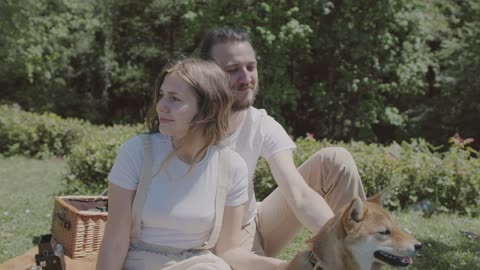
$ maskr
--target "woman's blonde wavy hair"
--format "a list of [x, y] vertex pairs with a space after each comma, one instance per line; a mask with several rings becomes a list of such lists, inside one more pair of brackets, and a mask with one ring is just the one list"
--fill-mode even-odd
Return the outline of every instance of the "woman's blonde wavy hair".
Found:
[[[186, 58], [169, 64], [165, 67], [159, 75], [154, 86], [153, 101], [147, 113], [146, 122], [149, 132], [154, 133], [159, 132], [159, 122], [156, 110], [156, 105], [160, 98], [160, 90], [165, 78], [168, 74], [173, 74], [184, 80], [191, 86], [197, 96], [198, 106], [198, 111], [192, 120], [188, 133], [183, 139], [186, 140], [193, 134], [199, 134], [204, 138], [204, 143], [200, 150], [194, 156], [193, 161], [187, 174], [199, 160], [204, 152], [209, 146], [218, 144], [225, 135], [229, 126], [229, 118], [233, 101], [233, 97], [228, 85], [228, 77], [220, 67], [213, 62], [194, 58]], [[164, 167], [167, 161], [171, 159], [184, 145], [181, 139], [174, 149], [162, 163], [158, 171]]]

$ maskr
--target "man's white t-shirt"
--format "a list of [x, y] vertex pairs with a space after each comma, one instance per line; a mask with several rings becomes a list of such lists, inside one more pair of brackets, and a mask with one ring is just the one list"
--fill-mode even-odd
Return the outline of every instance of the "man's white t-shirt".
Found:
[[257, 162], [260, 156], [267, 160], [274, 154], [286, 150], [296, 149], [296, 147], [294, 143], [282, 126], [262, 109], [257, 109], [253, 107], [249, 107], [246, 112], [239, 128], [230, 136], [224, 140], [221, 144], [229, 147], [240, 155], [246, 162], [248, 169], [248, 195], [249, 199], [243, 223], [245, 225], [251, 222], [254, 218], [256, 214], [256, 200], [253, 185], [253, 178]]
[[[168, 161], [165, 167], [159, 173], [158, 170], [162, 162], [173, 150], [170, 137], [156, 132], [152, 137], [152, 183], [148, 191], [142, 217], [141, 240], [153, 244], [187, 249], [201, 246], [209, 237], [214, 225], [215, 209], [215, 200], [218, 170], [218, 161], [219, 147], [211, 146], [202, 160], [196, 164], [190, 172], [186, 174], [190, 166], [175, 157]], [[123, 144], [118, 153], [108, 178], [110, 182], [129, 190], [136, 190], [141, 174], [144, 156], [144, 146], [140, 136], [135, 136]], [[237, 206], [245, 203], [248, 199], [247, 187], [248, 183], [247, 168], [243, 159], [236, 153], [231, 153], [226, 182], [227, 186], [226, 206]]]

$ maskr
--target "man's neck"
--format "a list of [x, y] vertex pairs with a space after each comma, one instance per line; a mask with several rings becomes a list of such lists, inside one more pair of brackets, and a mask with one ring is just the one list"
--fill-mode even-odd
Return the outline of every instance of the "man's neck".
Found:
[[248, 108], [243, 110], [235, 112], [232, 113], [229, 120], [229, 128], [226, 134], [226, 137], [228, 137], [232, 135], [240, 126], [246, 113], [248, 109]]

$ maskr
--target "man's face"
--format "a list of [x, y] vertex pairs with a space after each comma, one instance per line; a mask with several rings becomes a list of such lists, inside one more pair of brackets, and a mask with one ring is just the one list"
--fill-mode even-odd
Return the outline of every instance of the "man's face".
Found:
[[250, 43], [248, 42], [228, 42], [224, 43], [220, 43], [213, 46], [210, 53], [212, 57], [216, 62], [229, 76], [229, 85], [234, 94], [234, 102], [232, 108], [233, 111], [239, 111], [247, 108], [253, 104], [256, 95], [258, 91], [258, 80], [257, 63], [255, 53]]

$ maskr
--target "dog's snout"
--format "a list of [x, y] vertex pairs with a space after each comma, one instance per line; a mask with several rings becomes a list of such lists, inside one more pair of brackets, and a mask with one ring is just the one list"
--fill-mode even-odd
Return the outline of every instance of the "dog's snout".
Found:
[[419, 242], [414, 245], [415, 251], [417, 251], [421, 249], [422, 245], [423, 244]]

